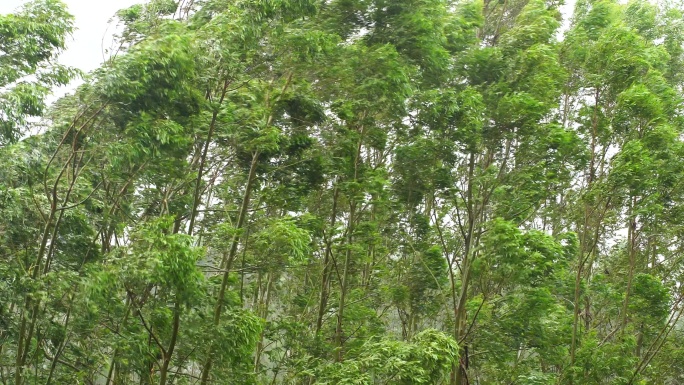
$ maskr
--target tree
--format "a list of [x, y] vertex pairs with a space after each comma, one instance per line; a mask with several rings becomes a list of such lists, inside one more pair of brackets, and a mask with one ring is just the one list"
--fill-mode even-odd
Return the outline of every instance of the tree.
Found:
[[57, 55], [65, 48], [66, 41], [73, 30], [73, 17], [68, 13], [64, 4], [58, 0], [40, 0], [28, 2], [14, 14], [0, 15], [0, 80], [0, 145], [14, 142], [22, 135], [26, 134], [29, 127], [29, 119], [41, 117], [45, 111], [45, 99], [54, 87], [68, 84], [78, 74], [76, 70], [56, 63]]
[[[155, 1], [118, 11], [120, 51], [87, 78], [86, 83], [47, 110], [9, 109], [0, 162], [0, 382], [20, 385], [33, 383], [142, 384], [485, 384], [595, 384], [679, 383], [684, 374], [674, 358], [681, 356], [683, 189], [681, 5], [579, 1], [565, 32], [558, 3], [541, 1], [309, 0]], [[2, 86], [3, 95], [19, 95], [24, 80], [36, 86], [42, 100], [50, 85], [68, 81], [69, 70], [52, 66], [71, 24], [59, 4], [45, 1], [1, 19], [0, 25], [30, 45], [1, 40], [0, 72], [17, 77]]]

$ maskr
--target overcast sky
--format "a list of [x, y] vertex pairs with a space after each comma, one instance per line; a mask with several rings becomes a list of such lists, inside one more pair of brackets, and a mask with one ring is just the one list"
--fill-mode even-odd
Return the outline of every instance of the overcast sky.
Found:
[[[69, 7], [69, 12], [75, 16], [75, 24], [76, 30], [68, 44], [68, 48], [59, 59], [61, 63], [78, 68], [87, 72], [96, 69], [103, 60], [103, 38], [105, 48], [110, 46], [113, 26], [108, 23], [117, 10], [125, 8], [138, 3], [144, 3], [144, 0], [61, 0]], [[0, 14], [11, 13], [28, 0], [0, 0]], [[78, 84], [72, 84], [70, 87], [56, 91], [52, 99], [74, 88]]]

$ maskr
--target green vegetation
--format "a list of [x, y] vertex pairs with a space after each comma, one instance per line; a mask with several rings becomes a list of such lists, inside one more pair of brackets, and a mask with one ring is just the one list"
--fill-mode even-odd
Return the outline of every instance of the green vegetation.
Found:
[[73, 93], [47, 108], [44, 101], [52, 87], [68, 83], [79, 72], [55, 64], [74, 22], [59, 0], [34, 0], [12, 15], [0, 16], [0, 384], [5, 385], [364, 384], [536, 385], [569, 384], [680, 384], [684, 382], [684, 10], [682, 4], [579, 0], [565, 30], [558, 2], [547, 0], [202, 0], [188, 1], [156, 0], [118, 12], [120, 50]]

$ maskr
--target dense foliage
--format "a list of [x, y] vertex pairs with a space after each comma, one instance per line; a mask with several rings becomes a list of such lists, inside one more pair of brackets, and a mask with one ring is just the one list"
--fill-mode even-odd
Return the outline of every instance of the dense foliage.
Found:
[[44, 100], [51, 87], [69, 82], [78, 72], [55, 64], [74, 21], [59, 0], [33, 0], [14, 14], [0, 17], [0, 381], [3, 385], [56, 384], [126, 385], [131, 384], [517, 384], [680, 384], [684, 382], [684, 103], [684, 8], [682, 4], [578, 0], [572, 15], [562, 15], [555, 0], [157, 0], [119, 11], [119, 51], [73, 93], [46, 109]]

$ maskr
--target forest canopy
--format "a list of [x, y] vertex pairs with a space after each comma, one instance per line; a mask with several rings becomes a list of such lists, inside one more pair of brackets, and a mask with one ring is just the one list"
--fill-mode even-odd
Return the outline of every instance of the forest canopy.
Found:
[[[74, 27], [74, 19], [60, 0], [31, 0], [14, 13], [0, 16], [0, 381], [2, 385], [57, 384], [122, 385], [176, 384], [332, 385], [429, 384], [461, 385], [682, 384], [684, 375], [684, 4], [676, 2], [578, 0], [569, 14], [561, 13], [562, 1], [547, 0], [153, 0], [117, 12], [116, 51], [89, 75], [57, 63]], [[48, 105], [51, 90], [81, 76], [86, 80], [72, 93]]]

